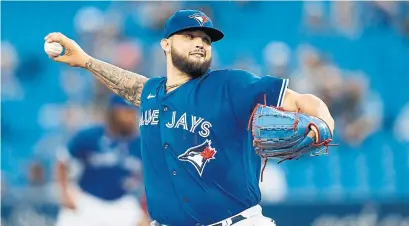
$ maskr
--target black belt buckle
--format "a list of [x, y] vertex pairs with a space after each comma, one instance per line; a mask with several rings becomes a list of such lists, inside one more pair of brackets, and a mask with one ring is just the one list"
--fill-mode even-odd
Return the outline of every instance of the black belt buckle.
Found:
[[[235, 225], [234, 224], [243, 220], [246, 219], [245, 217], [241, 215], [238, 215], [232, 218], [231, 219], [232, 222], [231, 225]], [[219, 223], [217, 224], [211, 226], [220, 226], [224, 225], [221, 223]]]
[[236, 216], [231, 219], [232, 221], [232, 225], [236, 223], [245, 219], [247, 218], [243, 217], [245, 216], [240, 215]]

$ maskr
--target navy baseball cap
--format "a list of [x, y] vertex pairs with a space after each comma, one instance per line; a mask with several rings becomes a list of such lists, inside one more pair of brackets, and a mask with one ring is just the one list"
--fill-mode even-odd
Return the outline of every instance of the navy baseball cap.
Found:
[[127, 100], [120, 96], [116, 94], [114, 94], [109, 98], [109, 101], [108, 105], [109, 109], [124, 108], [132, 109], [137, 110], [138, 107], [135, 105], [127, 101]]
[[222, 32], [214, 27], [212, 22], [210, 18], [208, 17], [202, 12], [198, 10], [178, 10], [168, 19], [165, 25], [164, 32], [164, 38], [168, 38], [175, 33], [187, 30], [201, 30], [205, 32], [210, 37], [212, 42], [220, 41], [224, 36]]

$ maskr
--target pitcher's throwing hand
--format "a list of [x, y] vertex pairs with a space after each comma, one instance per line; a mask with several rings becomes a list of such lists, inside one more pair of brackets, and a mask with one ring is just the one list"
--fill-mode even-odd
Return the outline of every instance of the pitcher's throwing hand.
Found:
[[61, 33], [57, 32], [54, 32], [49, 34], [44, 38], [46, 42], [50, 43], [55, 42], [59, 43], [64, 49], [65, 50], [64, 55], [62, 55], [54, 57], [49, 55], [51, 59], [52, 59], [57, 62], [60, 62], [65, 63], [73, 67], [85, 67], [85, 63], [90, 59], [90, 56], [83, 51], [82, 49], [74, 40], [70, 39]]

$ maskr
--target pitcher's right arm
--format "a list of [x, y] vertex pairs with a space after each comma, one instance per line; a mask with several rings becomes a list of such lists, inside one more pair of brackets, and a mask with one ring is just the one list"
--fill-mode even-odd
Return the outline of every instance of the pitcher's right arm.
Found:
[[85, 53], [79, 45], [73, 40], [58, 32], [48, 34], [45, 38], [45, 42], [57, 42], [62, 45], [65, 50], [65, 54], [55, 57], [50, 56], [50, 58], [57, 62], [65, 63], [73, 67], [82, 67], [89, 71], [101, 82], [114, 92], [138, 106], [140, 105], [140, 98], [143, 87], [148, 78], [142, 75], [125, 70], [113, 65], [94, 58]]
[[125, 70], [108, 63], [93, 58], [89, 58], [89, 60], [85, 64], [85, 68], [89, 71], [93, 73], [95, 77], [113, 91], [126, 99], [130, 102], [138, 106], [140, 105], [140, 98], [142, 91], [144, 85], [148, 79], [144, 76]]

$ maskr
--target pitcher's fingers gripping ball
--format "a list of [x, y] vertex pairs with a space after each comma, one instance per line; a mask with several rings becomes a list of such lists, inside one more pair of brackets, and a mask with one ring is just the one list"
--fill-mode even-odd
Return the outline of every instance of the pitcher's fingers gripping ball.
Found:
[[48, 43], [50, 42], [45, 42], [44, 47], [45, 52], [51, 57], [56, 57], [60, 55], [62, 53], [63, 49], [62, 44], [61, 46], [58, 42], [54, 42]]
[[[73, 40], [58, 32], [52, 32], [44, 38], [45, 42], [44, 47], [45, 51], [54, 61], [59, 62], [65, 63], [73, 67], [84, 67], [86, 62], [89, 60], [90, 56], [84, 52], [80, 46]], [[62, 55], [63, 48], [65, 53]]]

